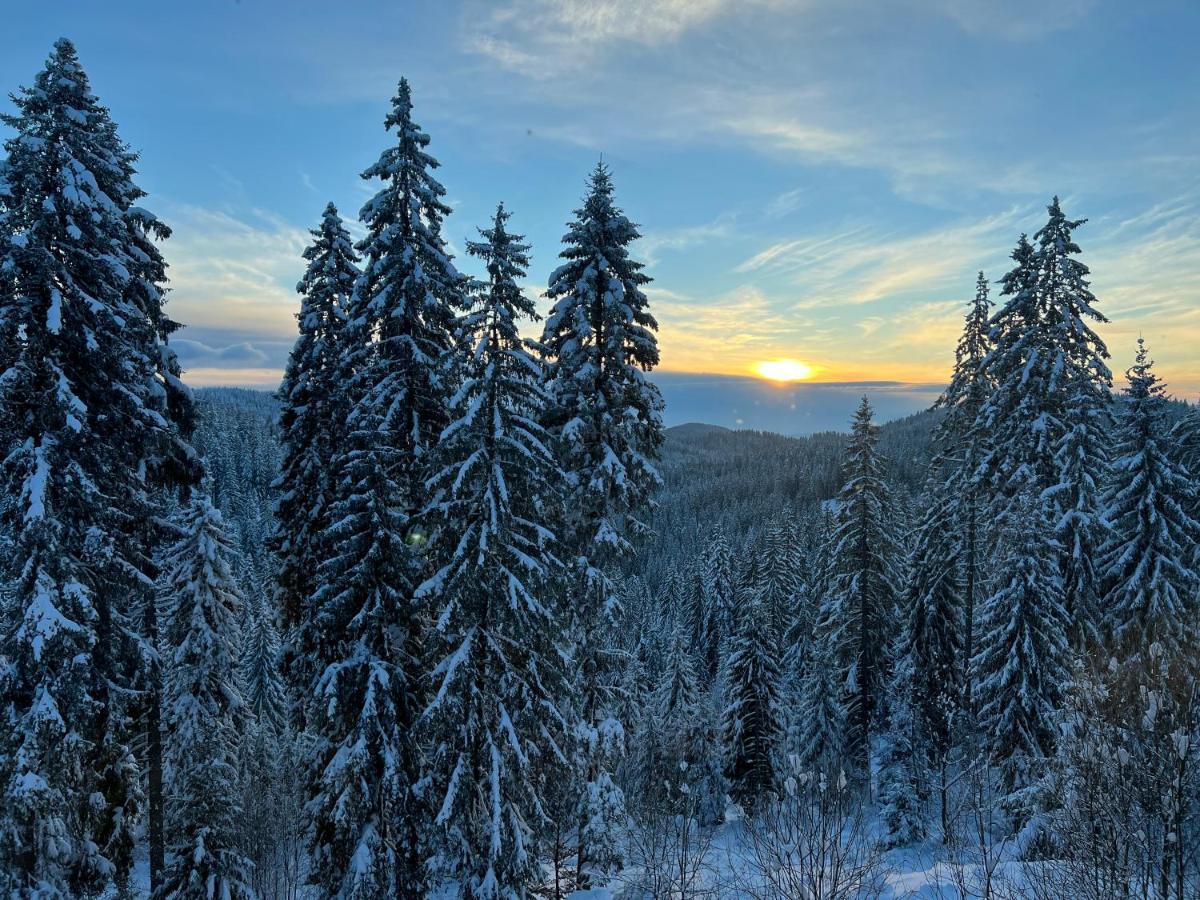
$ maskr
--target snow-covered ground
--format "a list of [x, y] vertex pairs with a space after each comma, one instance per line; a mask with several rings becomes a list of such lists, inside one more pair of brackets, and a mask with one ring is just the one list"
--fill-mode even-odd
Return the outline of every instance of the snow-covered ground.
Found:
[[[847, 893], [833, 892], [828, 896], [843, 900], [960, 900], [966, 897], [988, 897], [984, 887], [987, 877], [984, 867], [963, 855], [960, 862], [952, 858], [953, 854], [939, 845], [883, 851], [878, 854], [878, 866], [871, 882]], [[711, 836], [711, 844], [700, 867], [703, 879], [685, 896], [699, 900], [752, 900], [778, 896], [753, 883], [753, 851], [747, 838], [744, 822], [735, 820], [719, 826]], [[1017, 900], [1035, 895], [1031, 881], [1045, 865], [1018, 861], [1011, 850], [998, 852], [991, 866], [990, 895], [998, 900]], [[680, 896], [673, 893], [656, 898], [639, 885], [641, 872], [631, 866], [605, 886], [571, 894], [569, 900], [664, 900]]]
[[[984, 874], [981, 866], [968, 862], [960, 865], [949, 858], [943, 847], [931, 848], [909, 848], [882, 853], [880, 857], [880, 885], [878, 894], [871, 889], [861, 894], [838, 895], [838, 900], [960, 900], [965, 897], [981, 897]], [[731, 821], [717, 828], [711, 836], [711, 844], [702, 865], [703, 881], [689, 897], [698, 900], [756, 900], [763, 895], [747, 888], [749, 850], [742, 821]], [[992, 888], [995, 900], [1016, 900], [1033, 895], [1028, 880], [1036, 865], [1002, 857], [993, 869]], [[655, 898], [638, 885], [640, 872], [631, 866], [605, 886], [572, 893], [568, 900], [674, 900], [675, 896]], [[149, 898], [149, 865], [144, 846], [136, 857], [134, 877], [138, 898]], [[455, 900], [454, 889], [442, 889], [430, 900]], [[301, 897], [317, 897], [302, 891]]]

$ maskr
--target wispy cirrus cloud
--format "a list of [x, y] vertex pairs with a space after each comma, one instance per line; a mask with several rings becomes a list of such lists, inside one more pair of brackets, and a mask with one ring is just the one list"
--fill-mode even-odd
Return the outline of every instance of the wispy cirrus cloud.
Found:
[[779, 280], [794, 292], [791, 307], [798, 310], [826, 307], [862, 306], [915, 292], [927, 293], [958, 285], [968, 274], [999, 258], [1013, 240], [1019, 226], [1034, 210], [1014, 207], [1001, 213], [976, 220], [964, 220], [951, 225], [914, 234], [883, 233], [867, 224], [859, 224], [834, 234], [821, 234], [775, 242], [736, 266], [734, 271], [748, 275], [761, 275]]
[[311, 238], [309, 233], [268, 212], [253, 209], [242, 214], [194, 206], [168, 207], [162, 210], [175, 235], [163, 245], [171, 280], [170, 308], [173, 316], [191, 326], [207, 328], [228, 328], [231, 322], [252, 333], [282, 338], [294, 335], [298, 298], [294, 288], [304, 269], [303, 250]]
[[656, 265], [666, 254], [683, 252], [729, 236], [735, 232], [737, 224], [737, 216], [730, 212], [725, 212], [712, 221], [698, 225], [651, 231], [643, 234], [638, 246], [648, 265]]
[[735, 12], [745, 12], [756, 7], [780, 7], [788, 5], [777, 0], [663, 0], [651, 4], [637, 0], [517, 0], [511, 3], [492, 5], [488, 13], [471, 16], [466, 35], [467, 46], [503, 66], [534, 78], [552, 78], [593, 62], [617, 44], [653, 47], [676, 41], [686, 33]]
[[1046, 38], [1058, 32], [1072, 28], [1081, 23], [1092, 11], [1096, 5], [1095, 0], [1060, 0], [1052, 5], [1036, 0], [1011, 0], [1005, 3], [996, 3], [989, 0], [919, 0], [919, 5], [941, 12], [970, 34], [992, 36], [1014, 41], [1028, 41]]
[[278, 383], [295, 333], [299, 298], [295, 289], [305, 264], [301, 253], [311, 239], [309, 233], [266, 211], [217, 209], [166, 203], [159, 206], [164, 219], [172, 224], [173, 237], [162, 245], [170, 279], [169, 313], [186, 326], [173, 341], [191, 384], [231, 383], [270, 386]]
[[[1046, 220], [1040, 207], [1015, 207], [994, 216], [903, 236], [889, 235], [862, 224], [832, 236], [818, 235], [775, 242], [736, 266], [736, 271], [754, 280], [762, 305], [776, 316], [803, 315], [842, 342], [840, 367], [888, 373], [891, 377], [931, 381], [947, 370], [977, 269], [984, 269], [994, 282], [1010, 265], [1006, 254], [1020, 231], [1035, 232]], [[1200, 345], [1200, 205], [1192, 194], [1126, 215], [1100, 216], [1077, 231], [1084, 261], [1092, 268], [1092, 288], [1109, 323], [1098, 327], [1114, 356], [1114, 370], [1124, 368], [1137, 336], [1144, 333], [1160, 363], [1160, 372], [1181, 395], [1192, 396], [1200, 389], [1200, 363], [1193, 348]], [[867, 341], [845, 342], [846, 329], [853, 328]], [[1068, 213], [1080, 205], [1075, 198], [1065, 198]], [[776, 325], [766, 324], [764, 334], [770, 334]]]

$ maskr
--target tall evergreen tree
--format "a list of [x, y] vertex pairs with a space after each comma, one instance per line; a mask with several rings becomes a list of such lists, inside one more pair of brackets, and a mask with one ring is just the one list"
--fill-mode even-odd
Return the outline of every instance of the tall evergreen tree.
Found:
[[239, 663], [244, 698], [257, 727], [268, 735], [280, 736], [285, 732], [287, 721], [287, 699], [280, 668], [281, 656], [280, 638], [275, 621], [275, 613], [268, 597], [260, 593], [249, 606], [248, 627], [243, 635]]
[[777, 654], [778, 638], [773, 634], [756, 572], [752, 570], [739, 586], [735, 616], [736, 627], [730, 641], [723, 679], [727, 693], [724, 717], [724, 739], [727, 753], [726, 772], [732, 797], [748, 812], [753, 812], [778, 786], [779, 761], [784, 735], [780, 691], [782, 680]]
[[986, 528], [981, 508], [985, 497], [976, 475], [987, 442], [979, 427], [979, 415], [993, 387], [982, 369], [990, 347], [989, 332], [990, 311], [989, 284], [981, 271], [977, 276], [976, 290], [955, 353], [955, 364], [950, 383], [936, 405], [947, 410], [935, 433], [935, 451], [943, 465], [947, 496], [954, 497], [954, 516], [958, 531], [959, 566], [963, 600], [962, 657], [963, 703], [968, 710], [973, 709], [973, 674], [969, 665], [974, 653], [976, 608], [982, 591]]
[[895, 568], [899, 554], [891, 524], [894, 516], [891, 494], [884, 478], [883, 461], [877, 450], [878, 428], [872, 421], [873, 410], [865, 396], [853, 419], [852, 435], [847, 451], [843, 484], [834, 507], [829, 569], [830, 580], [821, 618], [847, 694], [847, 748], [865, 775], [867, 767], [871, 731], [879, 724], [883, 708], [882, 700], [891, 672], [889, 650], [895, 625]]
[[1036, 250], [1023, 236], [1012, 256], [1018, 265], [1003, 279], [1006, 302], [991, 320], [992, 349], [983, 365], [984, 374], [995, 386], [981, 412], [980, 424], [990, 441], [980, 469], [998, 496], [997, 520], [1012, 497], [1027, 490], [1046, 494], [1051, 504], [1051, 527], [1058, 546], [1068, 614], [1085, 626], [1094, 602], [1094, 575], [1090, 569], [1100, 535], [1098, 481], [1103, 477], [1106, 417], [1111, 381], [1105, 344], [1088, 323], [1108, 321], [1094, 307], [1096, 300], [1088, 285], [1089, 268], [1076, 258], [1080, 251], [1072, 234], [1086, 220], [1068, 220], [1055, 197], [1049, 207], [1049, 221], [1035, 236]]
[[901, 603], [901, 618], [891, 695], [895, 706], [889, 717], [889, 758], [885, 761], [889, 828], [894, 838], [905, 843], [923, 832], [915, 799], [927, 794], [932, 774], [939, 776], [942, 831], [948, 830], [947, 766], [954, 743], [955, 715], [962, 707], [964, 613], [959, 534], [956, 529], [955, 498], [947, 495], [940, 466], [935, 465], [927, 482], [925, 508], [917, 526], [907, 567], [908, 575]]
[[596, 831], [598, 803], [611, 812], [616, 800], [600, 749], [606, 734], [620, 733], [612, 716], [613, 658], [610, 646], [616, 605], [611, 576], [616, 561], [631, 550], [630, 540], [646, 530], [640, 518], [660, 480], [653, 462], [662, 441], [661, 396], [644, 374], [659, 362], [655, 323], [642, 288], [650, 280], [629, 254], [629, 245], [639, 237], [637, 228], [614, 203], [614, 187], [607, 169], [599, 164], [591, 175], [587, 196], [564, 237], [563, 264], [551, 275], [547, 295], [552, 302], [541, 340], [549, 359], [545, 377], [551, 405], [547, 419], [571, 487], [563, 538], [575, 562], [570, 591], [582, 757], [579, 870], [586, 877], [589, 867], [608, 865], [588, 849], [588, 835]]
[[239, 663], [243, 696], [248, 715], [240, 760], [243, 791], [243, 806], [238, 829], [239, 846], [253, 863], [252, 884], [259, 897], [276, 896], [288, 882], [289, 857], [298, 848], [302, 814], [300, 799], [301, 778], [295, 768], [301, 741], [290, 725], [279, 635], [275, 622], [276, 614], [268, 594], [260, 589], [254, 594], [243, 630]]
[[1170, 427], [1164, 386], [1155, 374], [1144, 341], [1139, 337], [1135, 364], [1127, 370], [1128, 386], [1120, 408], [1111, 483], [1106, 492], [1106, 518], [1112, 527], [1099, 559], [1105, 590], [1105, 629], [1122, 655], [1160, 643], [1172, 654], [1193, 634], [1199, 580], [1193, 565], [1200, 542], [1200, 522], [1191, 516], [1196, 500], [1195, 480], [1168, 454]]
[[364, 259], [344, 328], [338, 372], [349, 399], [343, 444], [331, 463], [337, 481], [327, 528], [318, 541], [322, 556], [304, 647], [312, 646], [315, 682], [309, 707], [316, 753], [310, 787], [312, 873], [327, 896], [369, 897], [381, 892], [419, 896], [427, 881], [420, 839], [427, 815], [415, 790], [422, 775], [416, 723], [424, 704], [421, 667], [424, 618], [413, 594], [425, 575], [425, 529], [419, 517], [428, 504], [429, 450], [445, 426], [453, 387], [449, 375], [456, 308], [460, 305], [463, 281], [451, 262], [442, 237], [445, 191], [432, 174], [439, 164], [427, 151], [429, 138], [412, 119], [411, 87], [402, 78], [384, 125], [397, 139], [362, 176], [384, 184], [360, 212], [368, 234], [356, 247]]
[[1028, 791], [1035, 785], [1053, 751], [1056, 719], [1069, 674], [1067, 665], [1068, 625], [1055, 545], [1047, 539], [1048, 523], [1043, 501], [1028, 491], [1016, 497], [1004, 521], [997, 565], [997, 586], [982, 608], [980, 648], [973, 663], [978, 675], [978, 717], [1001, 771], [1004, 792], [1011, 813], [1018, 818], [1029, 812]]
[[518, 318], [538, 318], [532, 302], [519, 288], [530, 261], [524, 238], [507, 230], [508, 213], [501, 204], [480, 242], [468, 242], [467, 252], [483, 261], [488, 279], [478, 287], [460, 328], [473, 347], [462, 365], [463, 384], [451, 403], [452, 419], [434, 451], [435, 539], [447, 561], [418, 591], [437, 607], [435, 695], [427, 711], [434, 752], [430, 777], [437, 812], [433, 869], [457, 882], [464, 898], [525, 898], [541, 878], [535, 831], [550, 814], [538, 787], [546, 772], [566, 763], [568, 748], [556, 602], [563, 565], [553, 554], [554, 536], [543, 522], [556, 503], [564, 481], [537, 417], [545, 402], [540, 367], [529, 344], [518, 335]]
[[[1172, 449], [1171, 455], [1174, 460], [1195, 478], [1200, 474], [1200, 406], [1190, 405], [1172, 428], [1170, 445]], [[1190, 511], [1193, 518], [1200, 519], [1200, 494], [1195, 499]], [[1200, 555], [1195, 563], [1200, 569]]]
[[702, 662], [706, 677], [710, 680], [716, 676], [725, 645], [730, 635], [736, 587], [732, 549], [723, 530], [718, 527], [713, 530], [706, 544], [703, 557], [698, 566], [691, 596], [689, 612], [694, 651]]
[[[440, 163], [426, 151], [431, 140], [412, 119], [411, 88], [402, 78], [384, 126], [396, 131], [397, 144], [384, 150], [378, 161], [363, 173], [363, 179], [382, 179], [383, 187], [359, 212], [368, 234], [356, 247], [364, 258], [351, 323], [357, 337], [349, 351], [359, 409], [377, 415], [389, 446], [398, 451], [390, 464], [398, 468], [391, 474], [401, 491], [402, 511], [411, 518], [426, 505], [425, 480], [428, 474], [428, 452], [448, 422], [447, 403], [456, 390], [449, 373], [456, 314], [463, 301], [464, 280], [452, 264], [442, 235], [443, 219], [451, 211], [444, 201], [445, 189], [433, 176]], [[364, 334], [376, 338], [373, 342], [361, 339]]]
[[313, 599], [313, 643], [322, 649], [321, 666], [306, 699], [305, 720], [313, 739], [308, 791], [310, 876], [324, 896], [356, 900], [386, 896], [421, 896], [425, 888], [419, 835], [425, 819], [412, 790], [419, 763], [412, 729], [420, 712], [417, 679], [420, 644], [411, 607], [412, 547], [407, 544], [409, 521], [401, 512], [401, 490], [389, 473], [397, 470], [396, 451], [387, 445], [379, 418], [357, 412], [338, 466], [341, 475], [322, 545], [331, 548], [318, 573], [319, 585]]
[[249, 881], [250, 866], [237, 844], [241, 802], [239, 795], [239, 758], [247, 713], [238, 688], [235, 654], [237, 620], [242, 600], [228, 560], [234, 551], [220, 514], [207, 498], [197, 496], [186, 509], [180, 521], [182, 536], [166, 555], [160, 582], [163, 650], [167, 663], [165, 698], [166, 756], [170, 778], [167, 799], [167, 832], [171, 861], [154, 897], [202, 900], [254, 897]]
[[762, 601], [772, 630], [778, 640], [783, 640], [787, 635], [797, 614], [797, 606], [803, 596], [803, 557], [798, 544], [798, 537], [794, 529], [782, 522], [769, 527], [763, 537], [759, 551], [759, 573], [762, 590]]
[[[14, 536], [17, 552], [3, 563], [16, 588], [2, 627], [12, 660], [5, 674], [5, 716], [12, 724], [0, 762], [8, 827], [0, 841], [0, 866], [14, 885], [40, 884], [45, 894], [85, 891], [111, 879], [122, 885], [129, 877], [141, 795], [139, 767], [132, 751], [139, 698], [149, 683], [149, 654], [141, 620], [155, 572], [149, 551], [157, 537], [154, 488], [193, 480], [199, 467], [186, 439], [192, 405], [166, 341], [175, 326], [163, 312], [164, 266], [153, 241], [169, 232], [135, 203], [143, 194], [133, 182], [136, 155], [122, 143], [108, 112], [94, 95], [71, 42], [60, 39], [34, 85], [15, 94], [16, 114], [2, 117], [11, 130], [0, 194], [0, 216], [5, 234], [0, 270], [0, 316], [5, 346], [0, 353], [0, 474], [14, 503], [3, 504], [4, 529]], [[49, 773], [46, 754], [56, 742], [66, 755]]]
[[661, 676], [646, 700], [646, 711], [636, 743], [639, 753], [638, 805], [660, 812], [679, 813], [681, 801], [684, 805], [683, 815], [693, 816], [702, 824], [716, 824], [724, 820], [726, 805], [726, 779], [721, 714], [704, 684], [699, 663], [690, 649], [690, 636], [685, 628], [675, 627], [664, 647]]
[[919, 523], [908, 568], [909, 576], [901, 607], [905, 619], [902, 623], [898, 665], [913, 682], [914, 710], [917, 732], [924, 746], [937, 758], [943, 758], [950, 750], [953, 712], [961, 705], [963, 634], [963, 608], [958, 541], [954, 529], [952, 498], [945, 496], [935, 478], [927, 494], [925, 511]]
[[797, 688], [796, 706], [788, 742], [791, 751], [804, 771], [829, 772], [844, 766], [847, 729], [844, 699], [845, 685], [839, 674], [835, 650], [828, 629], [823, 624], [813, 639], [806, 666]]
[[[275, 509], [275, 530], [270, 542], [278, 561], [276, 569], [279, 603], [287, 626], [302, 631], [294, 653], [303, 658], [312, 648], [304, 645], [304, 609], [313, 594], [317, 566], [321, 557], [316, 542], [328, 523], [330, 495], [336, 482], [331, 466], [346, 416], [346, 386], [342, 381], [343, 328], [359, 272], [353, 245], [334, 204], [326, 205], [320, 225], [311, 232], [314, 241], [303, 252], [308, 265], [296, 289], [302, 298], [298, 319], [299, 335], [292, 350], [279, 392], [282, 407], [279, 420], [283, 462], [274, 486], [280, 493]], [[298, 687], [304, 677], [297, 673]]]

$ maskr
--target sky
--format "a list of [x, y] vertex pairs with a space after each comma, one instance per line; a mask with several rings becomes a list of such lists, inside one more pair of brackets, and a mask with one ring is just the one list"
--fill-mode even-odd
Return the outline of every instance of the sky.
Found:
[[528, 291], [541, 294], [589, 171], [601, 157], [612, 169], [619, 202], [644, 233], [635, 253], [649, 265], [651, 307], [659, 322], [668, 416], [711, 395], [717, 423], [761, 427], [802, 397], [848, 394], [745, 383], [764, 360], [802, 360], [818, 383], [882, 382], [914, 410], [946, 378], [977, 270], [999, 279], [1018, 235], [1044, 225], [1046, 203], [1058, 193], [1069, 216], [1090, 220], [1078, 232], [1118, 378], [1144, 335], [1172, 392], [1192, 400], [1200, 391], [1200, 58], [1200, 4], [1193, 2], [917, 0], [515, 0], [328, 4], [293, 0], [208, 0], [187, 4], [8, 0], [0, 42], [0, 90], [30, 83], [57, 37], [68, 36], [127, 142], [140, 151], [145, 203], [175, 230], [163, 249], [172, 270], [171, 314], [189, 326], [175, 339], [192, 384], [275, 385], [294, 336], [302, 251], [327, 200], [351, 220], [376, 187], [358, 176], [390, 141], [382, 123], [399, 77], [407, 76], [452, 208], [444, 233], [457, 252], [503, 199], [534, 246]]

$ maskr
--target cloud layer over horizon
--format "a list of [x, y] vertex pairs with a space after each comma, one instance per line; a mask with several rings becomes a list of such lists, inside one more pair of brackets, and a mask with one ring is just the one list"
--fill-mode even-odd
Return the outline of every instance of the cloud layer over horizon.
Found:
[[188, 325], [177, 342], [193, 382], [269, 385], [277, 380], [294, 334], [302, 248], [326, 200], [334, 199], [350, 223], [373, 188], [357, 177], [389, 141], [380, 124], [398, 76], [407, 75], [453, 208], [445, 233], [457, 251], [502, 198], [535, 247], [528, 289], [540, 294], [587, 171], [601, 154], [614, 170], [619, 200], [644, 231], [637, 252], [648, 264], [666, 371], [745, 374], [763, 358], [798, 358], [815, 367], [819, 381], [943, 382], [977, 270], [999, 279], [1017, 235], [1041, 227], [1050, 195], [1059, 194], [1069, 215], [1090, 218], [1078, 232], [1118, 373], [1130, 362], [1137, 334], [1144, 334], [1173, 393], [1193, 399], [1200, 389], [1200, 127], [1194, 114], [1200, 67], [1191, 39], [1200, 27], [1200, 7], [1178, 1], [1131, 5], [1112, 0], [1068, 0], [1050, 9], [1032, 0], [999, 5], [981, 0], [748, 0], [510, 0], [398, 6], [378, 0], [329, 17], [307, 0], [199, 9], [150, 5], [119, 15], [79, 0], [68, 0], [52, 13], [29, 6], [14, 13], [0, 47], [0, 88], [29, 84], [66, 20], [95, 88], [141, 157], [145, 203], [175, 230], [163, 250], [171, 266], [171, 314]]

